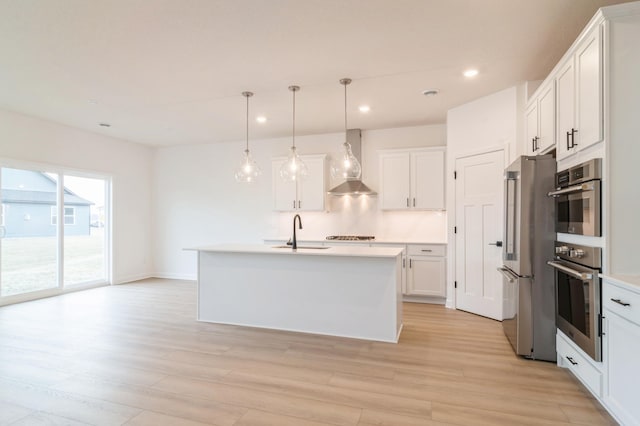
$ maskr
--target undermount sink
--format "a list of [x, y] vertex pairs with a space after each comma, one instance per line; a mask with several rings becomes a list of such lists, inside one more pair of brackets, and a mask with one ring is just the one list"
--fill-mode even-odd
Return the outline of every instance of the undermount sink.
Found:
[[[297, 249], [312, 249], [317, 250], [324, 249], [328, 249], [331, 247], [319, 246], [298, 246]], [[272, 248], [281, 249], [287, 248], [288, 249], [292, 249], [292, 246], [288, 245], [283, 245], [281, 246], [272, 246]]]

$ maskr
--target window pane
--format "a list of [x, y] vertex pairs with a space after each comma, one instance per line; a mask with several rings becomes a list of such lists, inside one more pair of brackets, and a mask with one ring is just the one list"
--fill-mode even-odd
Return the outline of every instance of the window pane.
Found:
[[58, 286], [57, 271], [57, 247], [56, 226], [52, 224], [51, 212], [55, 211], [58, 175], [32, 170], [5, 168], [0, 168], [0, 193], [4, 207], [3, 224], [0, 230], [0, 296], [7, 296], [47, 289]]
[[65, 193], [64, 242], [64, 286], [106, 280], [106, 266], [104, 224], [106, 220], [105, 203], [105, 196], [106, 180], [90, 178], [65, 175], [64, 180]]

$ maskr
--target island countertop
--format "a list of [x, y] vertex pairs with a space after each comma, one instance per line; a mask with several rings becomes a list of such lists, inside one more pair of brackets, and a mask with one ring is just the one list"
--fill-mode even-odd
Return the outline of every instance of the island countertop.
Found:
[[391, 258], [396, 257], [402, 253], [403, 249], [395, 247], [373, 247], [353, 245], [349, 246], [324, 247], [320, 248], [305, 248], [313, 245], [307, 244], [299, 244], [297, 251], [290, 248], [275, 248], [271, 245], [253, 244], [220, 244], [216, 245], [202, 246], [187, 248], [184, 250], [189, 250], [206, 252], [236, 253], [282, 255], [289, 256], [321, 256], [362, 257], [378, 257]]

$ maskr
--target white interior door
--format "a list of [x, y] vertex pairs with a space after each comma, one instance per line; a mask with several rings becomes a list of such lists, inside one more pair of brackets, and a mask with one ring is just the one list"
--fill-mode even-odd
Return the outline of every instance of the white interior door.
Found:
[[501, 264], [502, 249], [495, 243], [502, 240], [502, 232], [504, 219], [503, 192], [504, 151], [502, 150], [456, 159], [457, 180], [455, 185], [456, 203], [456, 216], [455, 225], [457, 229], [456, 238], [456, 308], [499, 320], [503, 320], [502, 303], [502, 277], [497, 269]]

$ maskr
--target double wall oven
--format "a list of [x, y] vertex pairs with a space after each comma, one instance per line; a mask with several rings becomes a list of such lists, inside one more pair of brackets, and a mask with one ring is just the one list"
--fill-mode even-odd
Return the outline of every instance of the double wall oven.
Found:
[[557, 173], [556, 178], [556, 190], [549, 192], [549, 196], [556, 197], [556, 232], [594, 236], [601, 236], [601, 159], [597, 158]]
[[556, 293], [556, 325], [564, 334], [570, 338], [587, 354], [597, 361], [601, 361], [601, 342], [602, 330], [601, 301], [601, 280], [599, 275], [601, 270], [601, 248], [591, 247], [555, 241], [555, 259], [546, 263], [555, 269]]

